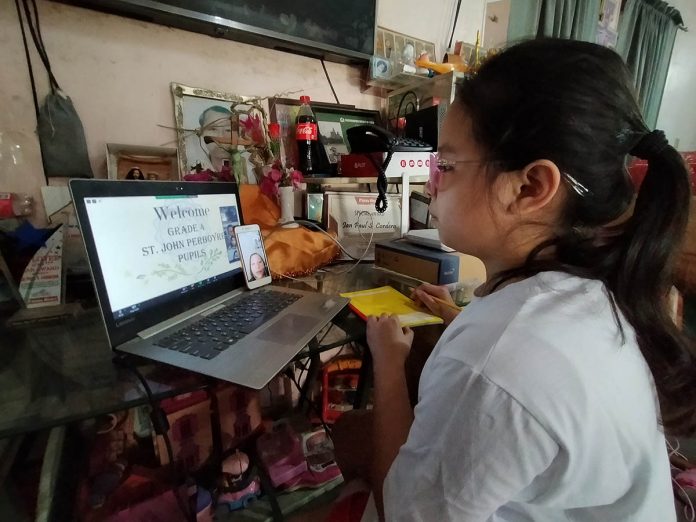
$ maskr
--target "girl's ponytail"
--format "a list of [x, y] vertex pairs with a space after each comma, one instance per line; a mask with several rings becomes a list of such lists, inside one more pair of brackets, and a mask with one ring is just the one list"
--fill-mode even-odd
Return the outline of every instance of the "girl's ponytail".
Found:
[[648, 171], [639, 191], [632, 216], [621, 239], [621, 252], [619, 260], [607, 282], [620, 309], [635, 329], [640, 348], [653, 373], [662, 407], [663, 424], [671, 433], [696, 431], [696, 416], [693, 408], [696, 403], [696, 358], [687, 341], [677, 330], [668, 312], [667, 295], [673, 281], [675, 246], [681, 244], [688, 219], [691, 188], [687, 170], [681, 155], [669, 145], [662, 131], [655, 130], [644, 135], [630, 153], [648, 161]]
[[[675, 255], [679, 250], [687, 221], [691, 190], [685, 162], [660, 132], [647, 130], [632, 85], [632, 77], [621, 57], [610, 49], [594, 44], [573, 40], [535, 39], [510, 47], [486, 61], [477, 72], [459, 86], [457, 98], [471, 119], [473, 134], [492, 162], [487, 171], [490, 181], [506, 172], [518, 170], [538, 159], [553, 160], [570, 186], [559, 219], [545, 240], [532, 251], [524, 264], [496, 275], [492, 286], [514, 278], [528, 277], [542, 271], [557, 270], [604, 282], [611, 296], [620, 328], [622, 314], [635, 330], [639, 346], [653, 374], [665, 428], [673, 434], [696, 432], [696, 356], [690, 341], [678, 331], [668, 312], [667, 295], [673, 281]], [[624, 167], [627, 153], [648, 160], [648, 171], [637, 196]]]

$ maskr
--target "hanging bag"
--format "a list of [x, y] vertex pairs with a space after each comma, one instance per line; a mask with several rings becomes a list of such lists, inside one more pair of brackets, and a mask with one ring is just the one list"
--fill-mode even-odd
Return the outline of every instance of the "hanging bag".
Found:
[[89, 160], [83, 126], [70, 98], [62, 91], [53, 73], [43, 42], [35, 0], [31, 0], [31, 11], [28, 0], [22, 0], [27, 25], [40, 58], [46, 69], [49, 78], [50, 92], [46, 96], [41, 107], [39, 109], [31, 61], [23, 26], [21, 15], [18, 11], [29, 69], [37, 118], [37, 132], [39, 138], [45, 177], [94, 177]]

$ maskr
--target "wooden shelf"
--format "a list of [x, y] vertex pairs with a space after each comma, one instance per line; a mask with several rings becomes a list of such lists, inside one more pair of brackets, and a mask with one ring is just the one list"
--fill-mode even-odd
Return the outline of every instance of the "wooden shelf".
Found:
[[[377, 177], [315, 177], [309, 178], [304, 178], [303, 182], [307, 184], [329, 185], [344, 184], [373, 184], [377, 182]], [[419, 176], [411, 176], [408, 180], [412, 183], [424, 183], [428, 181], [428, 176], [421, 175]], [[403, 178], [399, 176], [400, 177], [388, 177], [387, 180], [389, 184], [402, 183]]]

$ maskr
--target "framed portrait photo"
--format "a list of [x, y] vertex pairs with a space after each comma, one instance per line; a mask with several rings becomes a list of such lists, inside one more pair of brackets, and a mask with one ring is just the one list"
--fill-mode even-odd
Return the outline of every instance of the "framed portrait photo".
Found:
[[144, 146], [122, 144], [106, 143], [107, 169], [108, 178], [122, 180], [144, 180], [167, 181], [180, 179], [177, 155], [177, 149], [173, 148]]
[[269, 158], [267, 122], [267, 99], [263, 98], [238, 95], [172, 83], [171, 89], [174, 100], [175, 117], [179, 163], [179, 171], [182, 177], [187, 174], [199, 164], [202, 170], [209, 169], [218, 174], [229, 167], [238, 183], [249, 183], [256, 184], [262, 174], [261, 170]]

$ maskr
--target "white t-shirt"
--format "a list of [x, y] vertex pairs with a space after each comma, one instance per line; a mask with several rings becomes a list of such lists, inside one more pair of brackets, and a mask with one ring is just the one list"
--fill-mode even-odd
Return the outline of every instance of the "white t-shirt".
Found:
[[548, 272], [510, 285], [487, 297], [474, 300], [446, 330], [426, 363], [421, 377], [414, 423], [384, 483], [385, 518], [389, 521], [533, 522], [590, 521], [670, 522], [676, 520], [665, 441], [657, 422], [659, 411], [651, 374], [640, 352], [631, 326], [622, 318], [626, 341], [623, 345], [603, 284], [557, 272]]

